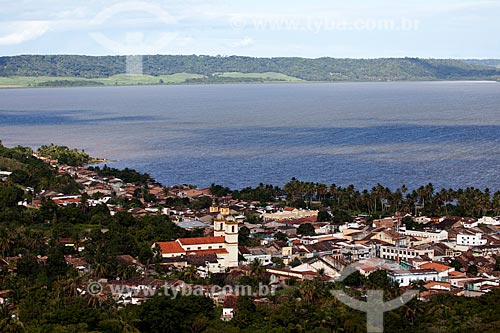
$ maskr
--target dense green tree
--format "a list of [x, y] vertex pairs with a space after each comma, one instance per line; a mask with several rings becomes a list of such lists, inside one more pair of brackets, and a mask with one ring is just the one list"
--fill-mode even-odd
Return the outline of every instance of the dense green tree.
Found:
[[189, 332], [194, 326], [199, 324], [203, 319], [212, 319], [214, 316], [214, 304], [211, 299], [200, 296], [181, 296], [175, 299], [165, 296], [158, 296], [148, 301], [141, 306], [137, 308], [137, 317], [141, 321], [136, 325], [141, 331], [155, 333], [182, 332]]
[[277, 240], [285, 242], [289, 241], [288, 240], [288, 239], [287, 235], [281, 232], [278, 232], [274, 234], [274, 238]]
[[313, 225], [310, 223], [303, 223], [297, 228], [297, 232], [299, 235], [312, 236], [316, 234]]
[[325, 210], [321, 210], [318, 212], [317, 221], [320, 222], [331, 221], [332, 219], [331, 215], [326, 211]]

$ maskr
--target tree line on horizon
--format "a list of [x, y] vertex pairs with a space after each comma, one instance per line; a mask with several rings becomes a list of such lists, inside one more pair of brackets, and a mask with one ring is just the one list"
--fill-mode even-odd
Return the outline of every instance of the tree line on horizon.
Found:
[[303, 208], [329, 208], [344, 219], [350, 215], [356, 213], [377, 216], [386, 216], [397, 212], [435, 216], [451, 215], [480, 217], [486, 215], [500, 215], [500, 191], [493, 192], [488, 188], [483, 190], [472, 187], [454, 189], [450, 188], [437, 190], [431, 182], [414, 189], [410, 189], [405, 185], [393, 190], [378, 183], [370, 189], [358, 189], [352, 184], [345, 186], [333, 184], [329, 185], [321, 183], [303, 181], [293, 178], [282, 187], [272, 185], [260, 184], [254, 188], [248, 187], [238, 190], [233, 190], [213, 183], [210, 188], [213, 194], [220, 197], [230, 195], [235, 199], [248, 200], [258, 200], [264, 205], [268, 202], [272, 202], [278, 199], [286, 198], [287, 203], [294, 207]]
[[[144, 55], [143, 60], [144, 74], [156, 76], [180, 73], [202, 74], [210, 78], [209, 82], [216, 81], [220, 77], [214, 74], [222, 72], [233, 72], [254, 73], [277, 72], [308, 81], [375, 81], [398, 80], [453, 80], [500, 79], [500, 69], [490, 65], [495, 63], [470, 60], [406, 58], [357, 59], [324, 57], [315, 59], [292, 57], [261, 58], [238, 56], [171, 55]], [[126, 56], [46, 55], [0, 56], [0, 77], [23, 76], [43, 76], [62, 77], [103, 78], [125, 73]], [[228, 79], [220, 76], [221, 81]]]

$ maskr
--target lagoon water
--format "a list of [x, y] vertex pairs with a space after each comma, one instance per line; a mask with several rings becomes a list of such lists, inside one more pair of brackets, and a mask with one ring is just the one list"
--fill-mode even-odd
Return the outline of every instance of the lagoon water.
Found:
[[0, 138], [7, 147], [20, 144], [35, 147], [51, 143], [84, 149], [94, 156], [117, 160], [110, 164], [116, 167], [130, 167], [150, 174], [164, 184], [189, 183], [204, 187], [213, 182], [235, 188], [257, 185], [261, 182], [282, 185], [293, 177], [303, 180], [370, 188], [378, 183], [394, 188], [405, 184], [411, 188], [431, 182], [438, 188], [476, 187], [500, 190], [500, 82], [388, 82], [384, 83], [330, 83], [154, 86], [80, 88], [14, 89], [0, 90]]

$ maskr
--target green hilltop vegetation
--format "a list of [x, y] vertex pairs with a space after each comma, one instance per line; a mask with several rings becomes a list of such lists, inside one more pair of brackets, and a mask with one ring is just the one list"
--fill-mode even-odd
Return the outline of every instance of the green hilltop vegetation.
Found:
[[80, 151], [76, 149], [70, 149], [65, 146], [59, 146], [52, 144], [48, 145], [44, 145], [39, 148], [37, 152], [38, 156], [49, 158], [57, 161], [62, 164], [66, 164], [72, 166], [81, 166], [85, 164], [89, 163], [93, 160], [84, 150]]
[[490, 67], [500, 68], [500, 59], [465, 59], [464, 62], [475, 65], [492, 66]]
[[260, 58], [236, 56], [172, 55], [146, 55], [143, 59], [144, 75], [125, 75], [126, 56], [41, 55], [23, 55], [19, 56], [0, 57], [0, 87], [37, 87], [119, 85], [184, 84], [213, 83], [245, 83], [323, 81], [329, 82], [344, 81], [391, 81], [416, 80], [500, 80], [500, 60], [465, 60], [443, 59], [397, 58], [363, 59], [331, 58], [327, 57], [314, 59], [286, 57]]

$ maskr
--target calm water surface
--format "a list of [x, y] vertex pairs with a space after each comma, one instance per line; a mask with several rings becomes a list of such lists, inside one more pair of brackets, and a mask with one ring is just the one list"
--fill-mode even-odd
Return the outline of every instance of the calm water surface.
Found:
[[7, 147], [20, 144], [35, 147], [50, 143], [82, 148], [94, 156], [117, 160], [112, 166], [131, 167], [150, 174], [164, 184], [190, 183], [205, 187], [213, 182], [236, 188], [256, 185], [260, 182], [281, 185], [293, 177], [304, 180], [347, 185], [352, 183], [361, 188], [369, 188], [379, 182], [392, 188], [405, 184], [412, 187], [432, 182], [437, 187], [461, 187], [472, 186], [500, 190], [500, 82], [407, 82], [403, 83], [335, 83], [166, 86], [28, 89], [0, 90], [0, 138]]

